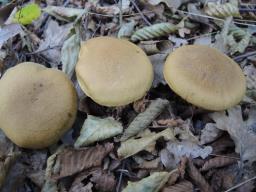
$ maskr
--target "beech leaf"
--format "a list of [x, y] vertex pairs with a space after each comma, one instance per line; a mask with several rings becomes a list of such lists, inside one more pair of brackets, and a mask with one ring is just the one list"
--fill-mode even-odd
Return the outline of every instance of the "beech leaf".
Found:
[[121, 145], [118, 150], [118, 156], [122, 158], [126, 158], [131, 156], [145, 149], [150, 146], [154, 145], [156, 140], [160, 138], [160, 137], [164, 137], [166, 140], [170, 140], [175, 139], [173, 131], [170, 129], [168, 128], [158, 133], [154, 133], [150, 132], [145, 135], [147, 136], [142, 136], [142, 137], [137, 139], [136, 137], [132, 138], [129, 139], [121, 143]]
[[78, 57], [80, 48], [80, 41], [78, 35], [75, 34], [65, 41], [61, 50], [61, 57], [62, 67], [62, 71], [66, 73], [69, 76], [70, 80], [74, 72], [75, 66], [77, 62]]
[[158, 192], [168, 180], [170, 173], [166, 172], [156, 172], [151, 175], [137, 182], [128, 182], [128, 183], [127, 187], [121, 192]]
[[224, 112], [216, 112], [210, 115], [210, 116], [216, 123], [217, 128], [227, 131], [231, 137], [234, 141], [236, 148], [236, 152], [239, 153], [243, 162], [247, 162], [250, 164], [256, 161], [256, 148], [252, 146], [254, 146], [256, 142], [256, 133], [255, 129], [256, 121], [256, 107], [252, 106], [248, 114], [249, 114], [249, 118], [245, 121], [243, 120], [241, 108], [240, 106], [236, 106], [228, 110], [227, 109], [228, 115]]
[[75, 147], [87, 146], [88, 145], [97, 141], [100, 141], [105, 139], [110, 138], [119, 134], [122, 133], [123, 129], [122, 124], [115, 120], [111, 117], [104, 118], [104, 119], [97, 117], [89, 115], [85, 121], [80, 133], [80, 135], [75, 143]]

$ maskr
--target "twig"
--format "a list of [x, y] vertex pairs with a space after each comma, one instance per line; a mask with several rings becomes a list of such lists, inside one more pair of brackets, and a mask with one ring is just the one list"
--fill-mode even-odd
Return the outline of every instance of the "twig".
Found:
[[236, 157], [228, 156], [222, 155], [212, 154], [212, 153], [208, 155], [213, 156], [220, 157], [233, 159], [240, 160], [240, 158]]
[[[120, 173], [117, 186], [116, 188], [116, 192], [119, 192], [121, 188], [121, 185], [123, 177], [123, 172], [120, 172]], [[125, 165], [125, 164], [124, 160], [122, 164], [122, 169], [124, 169]]]
[[247, 183], [251, 181], [256, 179], [256, 176], [254, 176], [254, 177], [240, 183], [236, 185], [225, 191], [223, 192], [229, 192]]
[[253, 52], [249, 52], [238, 56], [233, 58], [234, 60], [238, 61], [245, 58], [255, 55], [256, 55], [256, 51], [251, 51]]
[[148, 20], [144, 15], [140, 9], [137, 5], [134, 0], [130, 0], [130, 1], [134, 6], [135, 8], [139, 13], [145, 22], [146, 24], [150, 26], [151, 24]]
[[[184, 13], [188, 15], [192, 15], [202, 17], [216, 20], [221, 21], [225, 22], [224, 21], [226, 20], [222, 19], [219, 18], [206, 15], [198, 14], [185, 11], [177, 9], [175, 9], [175, 11]], [[248, 26], [256, 27], [256, 25], [243, 23], [234, 21], [234, 23], [241, 25]]]

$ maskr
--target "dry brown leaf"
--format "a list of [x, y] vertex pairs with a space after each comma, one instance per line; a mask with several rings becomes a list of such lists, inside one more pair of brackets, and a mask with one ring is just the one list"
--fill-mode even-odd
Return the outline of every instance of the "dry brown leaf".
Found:
[[[53, 178], [57, 179], [72, 175], [76, 173], [80, 172], [86, 169], [92, 168], [101, 165], [102, 161], [107, 154], [112, 151], [114, 146], [110, 143], [106, 143], [105, 145], [98, 145], [94, 147], [83, 148], [77, 149], [69, 148], [65, 149], [57, 155], [55, 168], [56, 170], [52, 175]], [[59, 162], [59, 165], [56, 163]]]
[[227, 166], [238, 162], [238, 160], [236, 158], [229, 155], [225, 156], [221, 156], [215, 157], [205, 162], [203, 166], [200, 170], [203, 171], [207, 171], [213, 168], [218, 168]]
[[193, 184], [191, 182], [184, 180], [186, 181], [182, 181], [172, 186], [165, 187], [162, 191], [163, 192], [193, 192]]
[[187, 172], [192, 181], [200, 188], [201, 192], [213, 192], [212, 188], [211, 187], [206, 180], [202, 175], [199, 170], [195, 167], [192, 161], [192, 160], [189, 159], [188, 161]]
[[92, 190], [93, 184], [90, 182], [86, 183], [82, 182], [92, 173], [90, 172], [84, 171], [86, 172], [83, 172], [77, 175], [72, 184], [70, 188], [69, 192], [92, 192]]
[[180, 125], [184, 123], [185, 122], [181, 119], [174, 118], [170, 119], [163, 119], [157, 120], [157, 123], [162, 126], [175, 127]]
[[91, 182], [95, 183], [95, 187], [97, 191], [98, 190], [102, 192], [113, 191], [114, 191], [116, 185], [116, 181], [114, 175], [112, 174], [105, 173], [101, 170], [97, 170], [92, 173]]
[[142, 99], [138, 100], [133, 103], [133, 108], [137, 113], [141, 113], [145, 111], [147, 106], [148, 103], [149, 105], [149, 101], [147, 98], [146, 100], [144, 96]]
[[234, 148], [235, 144], [234, 143], [230, 138], [231, 137], [225, 136], [223, 137], [222, 137], [216, 141], [211, 144], [212, 148], [213, 148], [213, 152], [211, 153], [216, 154], [220, 154], [220, 153], [225, 151], [229, 148]]

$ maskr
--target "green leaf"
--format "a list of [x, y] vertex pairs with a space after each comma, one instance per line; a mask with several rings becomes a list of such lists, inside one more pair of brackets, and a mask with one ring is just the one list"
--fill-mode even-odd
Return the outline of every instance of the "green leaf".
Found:
[[151, 175], [137, 182], [128, 182], [128, 186], [121, 192], [158, 192], [168, 180], [169, 177], [171, 173], [165, 172], [156, 172]]
[[74, 71], [75, 66], [77, 62], [78, 57], [80, 48], [80, 41], [78, 35], [72, 35], [71, 37], [64, 42], [61, 52], [61, 53], [62, 71], [66, 73], [69, 76], [70, 80], [72, 76]]
[[75, 147], [87, 146], [88, 145], [97, 141], [100, 141], [105, 139], [110, 138], [121, 133], [122, 133], [123, 129], [122, 124], [110, 117], [104, 118], [104, 119], [89, 115], [85, 121], [84, 124], [80, 133], [80, 135], [75, 143]]
[[33, 3], [31, 3], [24, 7], [15, 14], [14, 21], [24, 25], [30, 24], [35, 20], [39, 18], [41, 14], [41, 9], [37, 4]]

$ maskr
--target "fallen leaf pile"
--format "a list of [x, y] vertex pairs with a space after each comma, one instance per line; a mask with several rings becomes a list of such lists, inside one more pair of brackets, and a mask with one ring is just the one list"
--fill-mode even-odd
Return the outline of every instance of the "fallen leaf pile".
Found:
[[[256, 146], [256, 21], [256, 1], [223, 0], [201, 1], [183, 0], [90, 0], [86, 1], [72, 0], [20, 1], [0, 0], [0, 78], [10, 68], [21, 62], [28, 61], [40, 63], [48, 67], [62, 70], [72, 81], [76, 89], [79, 101], [77, 117], [72, 129], [65, 134], [58, 143], [43, 150], [30, 150], [17, 147], [0, 131], [0, 190], [4, 192], [16, 191], [53, 192], [59, 191], [80, 192], [187, 192], [200, 191], [204, 192], [235, 191], [251, 192], [256, 190]], [[74, 71], [79, 56], [80, 44], [87, 40], [99, 36], [111, 36], [125, 39], [138, 45], [144, 50], [153, 65], [154, 73], [154, 82], [147, 95], [139, 100], [126, 106], [118, 107], [104, 107], [94, 102], [81, 91]], [[187, 103], [170, 90], [163, 76], [163, 65], [169, 53], [186, 44], [199, 44], [214, 47], [234, 59], [241, 66], [246, 78], [246, 95], [240, 104], [225, 111], [213, 112], [197, 108]]]

